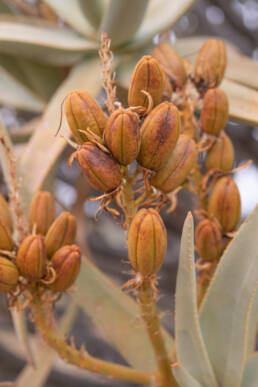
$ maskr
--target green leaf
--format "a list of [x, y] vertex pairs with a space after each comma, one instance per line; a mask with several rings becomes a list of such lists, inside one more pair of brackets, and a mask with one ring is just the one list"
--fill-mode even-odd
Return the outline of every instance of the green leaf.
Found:
[[85, 16], [88, 21], [95, 30], [99, 27], [102, 17], [104, 6], [104, 0], [93, 0], [95, 1], [89, 0], [79, 0], [80, 5], [81, 9]]
[[240, 386], [247, 354], [248, 324], [252, 302], [254, 298], [258, 279], [258, 259], [257, 240], [258, 218], [258, 205], [253, 212], [241, 226], [236, 235], [227, 248], [223, 255], [204, 299], [200, 312], [200, 320], [201, 328], [209, 356], [218, 381], [221, 386], [228, 387]]
[[173, 373], [180, 387], [202, 387], [202, 386], [197, 380], [193, 378], [185, 368], [178, 364], [176, 365], [174, 365], [172, 369], [173, 371]]
[[182, 234], [180, 251], [179, 266], [177, 276], [175, 303], [175, 333], [177, 358], [180, 365], [187, 369], [190, 374], [204, 387], [218, 387], [207, 353], [200, 329], [198, 311], [196, 288], [196, 278], [194, 262], [194, 232], [193, 219], [191, 213], [189, 212], [185, 221]]
[[[136, 368], [146, 371], [156, 371], [156, 362], [154, 353], [145, 328], [144, 323], [140, 316], [140, 309], [135, 301], [125, 293], [96, 267], [88, 260], [83, 259], [81, 268], [77, 284], [78, 290], [71, 294], [73, 298], [84, 311], [90, 316], [94, 323], [98, 326], [108, 339], [119, 351], [129, 364]], [[163, 331], [163, 335], [169, 352], [171, 352], [173, 341], [171, 337], [167, 332]]]
[[258, 375], [258, 353], [257, 353], [247, 360], [245, 367], [242, 384], [241, 383], [241, 387], [257, 387]]

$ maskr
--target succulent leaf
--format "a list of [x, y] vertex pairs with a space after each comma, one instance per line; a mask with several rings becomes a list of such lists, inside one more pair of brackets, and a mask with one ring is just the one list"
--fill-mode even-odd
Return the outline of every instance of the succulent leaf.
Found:
[[253, 356], [248, 359], [246, 363], [244, 373], [242, 382], [241, 387], [254, 387], [257, 385], [258, 375], [258, 353], [256, 352]]
[[188, 371], [183, 367], [181, 365], [177, 365], [173, 367], [173, 373], [175, 377], [177, 382], [178, 382], [179, 386], [184, 387], [202, 387], [200, 383], [190, 375]]

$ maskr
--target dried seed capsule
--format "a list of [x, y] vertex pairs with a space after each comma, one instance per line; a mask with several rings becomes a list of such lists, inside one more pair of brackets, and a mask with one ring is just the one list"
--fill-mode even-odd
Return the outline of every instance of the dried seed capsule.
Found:
[[172, 191], [183, 183], [191, 170], [194, 164], [196, 157], [196, 146], [194, 140], [188, 136], [183, 134], [181, 134], [175, 148], [168, 161], [153, 177], [151, 180], [151, 184], [162, 191], [167, 193]]
[[6, 225], [7, 225], [10, 230], [12, 230], [12, 221], [11, 214], [9, 209], [9, 205], [3, 196], [0, 193], [0, 216], [3, 220]]
[[226, 49], [225, 45], [223, 41], [218, 39], [209, 39], [202, 47], [199, 53], [196, 61], [195, 70], [195, 81], [197, 84], [202, 83], [208, 88], [217, 87], [221, 82], [223, 78], [225, 72], [227, 61], [226, 53]]
[[150, 94], [152, 98], [154, 106], [160, 103], [162, 97], [163, 91], [163, 74], [158, 61], [154, 58], [150, 56], [143, 56], [140, 60], [136, 65], [132, 76], [129, 88], [128, 98], [128, 102], [129, 106], [143, 106], [144, 108], [148, 108], [149, 101], [147, 95], [141, 92], [143, 90]]
[[218, 180], [213, 188], [209, 199], [208, 208], [208, 213], [215, 216], [220, 223], [224, 232], [229, 232], [235, 229], [240, 220], [241, 208], [241, 203], [239, 191], [237, 185], [231, 177], [223, 177]]
[[16, 286], [18, 282], [19, 274], [16, 265], [9, 260], [9, 259], [2, 257], [0, 257], [0, 293], [6, 293], [14, 289]]
[[76, 245], [70, 245], [68, 246], [64, 246], [58, 250], [56, 252], [52, 258], [51, 262], [53, 267], [56, 272], [56, 278], [54, 283], [49, 286], [53, 292], [63, 292], [69, 288], [75, 281], [78, 275], [80, 269], [81, 259], [81, 255], [80, 248]]
[[9, 228], [6, 224], [4, 219], [0, 216], [0, 249], [3, 250], [11, 251], [13, 248], [13, 242], [11, 232]]
[[119, 164], [114, 160], [112, 156], [104, 152], [95, 145], [91, 143], [86, 143], [79, 148], [75, 153], [73, 157], [76, 158], [82, 170], [91, 186], [96, 189], [101, 191], [108, 192], [112, 191], [120, 185], [122, 177], [120, 171]]
[[195, 232], [195, 241], [196, 249], [201, 258], [206, 261], [211, 261], [215, 260], [220, 257], [221, 252], [223, 247], [222, 242], [222, 237], [221, 232], [219, 228], [216, 223], [207, 219], [205, 219], [198, 223]]
[[46, 248], [47, 256], [50, 257], [60, 248], [65, 245], [69, 245], [73, 243], [75, 239], [77, 228], [76, 219], [71, 213], [67, 212], [62, 212], [60, 216], [53, 222], [46, 235], [45, 240], [45, 244]]
[[208, 90], [204, 97], [203, 102], [203, 107], [201, 113], [201, 127], [204, 132], [216, 136], [218, 136], [222, 129], [224, 129], [229, 117], [229, 105], [227, 97], [223, 90], [218, 88], [214, 89]]
[[215, 168], [227, 172], [231, 170], [233, 166], [234, 162], [234, 148], [232, 143], [229, 137], [223, 131], [220, 136], [216, 140], [211, 149], [207, 152], [206, 161], [206, 168], [211, 169]]
[[108, 147], [111, 151], [115, 159], [119, 161], [119, 163], [123, 165], [127, 165], [133, 162], [136, 158], [138, 154], [140, 145], [140, 135], [139, 120], [137, 114], [129, 110], [118, 109], [112, 114], [108, 120], [106, 128], [104, 134], [106, 143]]
[[160, 268], [164, 260], [167, 247], [167, 236], [165, 227], [163, 222], [157, 211], [153, 209], [145, 209], [145, 208], [138, 211], [133, 220], [129, 229], [128, 236], [128, 248], [129, 258], [132, 266], [136, 272], [140, 272], [144, 276], [149, 276], [156, 273]]
[[164, 71], [169, 77], [178, 87], [182, 87], [182, 86], [186, 80], [186, 73], [183, 62], [182, 58], [178, 54], [172, 47], [171, 45], [165, 43], [158, 46], [153, 50], [152, 54], [159, 62], [161, 67]]
[[29, 211], [29, 220], [30, 230], [32, 231], [35, 226], [35, 233], [45, 235], [55, 218], [55, 207], [54, 200], [50, 192], [39, 192], [34, 195], [31, 203]]
[[139, 154], [137, 158], [138, 163], [147, 169], [158, 170], [166, 163], [176, 145], [180, 131], [180, 118], [179, 113], [175, 105], [170, 102], [163, 102], [153, 109], [144, 121], [141, 131], [141, 145]]
[[84, 130], [89, 129], [93, 132], [99, 136], [102, 136], [106, 125], [107, 119], [106, 115], [101, 108], [94, 98], [86, 91], [80, 89], [73, 91], [67, 95], [65, 105], [66, 117], [71, 131], [76, 141], [80, 144], [82, 144], [87, 141], [87, 136], [78, 130]]
[[29, 279], [35, 281], [41, 279], [45, 275], [46, 271], [46, 263], [47, 259], [46, 255], [46, 251], [43, 237], [40, 235], [30, 235], [24, 239], [19, 247], [17, 254], [17, 264], [23, 276]]

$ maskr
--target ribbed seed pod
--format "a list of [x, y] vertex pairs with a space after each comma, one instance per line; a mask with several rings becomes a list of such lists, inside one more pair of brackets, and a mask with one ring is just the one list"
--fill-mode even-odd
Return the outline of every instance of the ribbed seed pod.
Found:
[[112, 191], [120, 185], [122, 177], [120, 171], [119, 164], [114, 160], [112, 156], [104, 152], [95, 145], [91, 143], [86, 143], [76, 151], [74, 156], [77, 160], [83, 172], [91, 186], [99, 191], [108, 192]]
[[99, 136], [102, 136], [107, 122], [107, 117], [99, 105], [96, 101], [88, 92], [84, 90], [79, 89], [74, 91], [73, 91], [67, 95], [65, 103], [65, 107], [66, 117], [71, 131], [76, 141], [80, 144], [82, 144], [87, 141], [87, 136], [78, 130], [85, 130], [89, 128], [90, 130]]
[[214, 222], [208, 219], [203, 219], [205, 220], [200, 221], [197, 226], [195, 232], [195, 243], [196, 249], [201, 258], [206, 261], [211, 261], [215, 260], [219, 258], [223, 248], [222, 241], [222, 235], [218, 225]]
[[196, 146], [194, 140], [188, 136], [183, 134], [180, 136], [175, 148], [168, 161], [153, 177], [151, 180], [151, 184], [162, 191], [167, 193], [172, 191], [176, 188], [180, 186], [185, 180], [192, 168], [196, 159]]
[[139, 119], [136, 113], [129, 110], [117, 109], [109, 118], [107, 124], [104, 134], [106, 143], [111, 152], [115, 159], [119, 161], [119, 163], [123, 165], [127, 165], [133, 162], [136, 158], [138, 154], [140, 146], [140, 134]]
[[128, 248], [129, 258], [132, 266], [136, 272], [140, 272], [145, 277], [154, 274], [159, 270], [164, 260], [167, 247], [167, 233], [163, 222], [157, 211], [153, 209], [145, 209], [145, 208], [138, 211], [133, 220], [130, 226], [128, 234]]
[[59, 249], [63, 246], [73, 244], [76, 236], [77, 226], [75, 217], [71, 213], [67, 212], [62, 212], [60, 216], [53, 222], [45, 237], [45, 244], [46, 248], [47, 256], [50, 257]]
[[9, 228], [6, 224], [4, 219], [0, 216], [0, 249], [3, 250], [11, 251], [13, 248], [14, 243], [13, 242], [11, 232]]
[[206, 160], [206, 167], [208, 170], [214, 168], [219, 169], [225, 172], [227, 172], [231, 170], [233, 166], [234, 162], [234, 148], [232, 143], [229, 137], [228, 137], [223, 130], [221, 134], [216, 140], [212, 147], [211, 147], [207, 153]]
[[0, 293], [6, 293], [14, 289], [16, 286], [18, 282], [19, 274], [16, 265], [9, 260], [9, 259], [2, 257], [0, 257]]
[[76, 245], [71, 245], [69, 246], [64, 246], [58, 250], [56, 252], [52, 258], [51, 262], [53, 267], [56, 272], [56, 278], [54, 283], [49, 286], [53, 292], [63, 292], [69, 288], [75, 281], [78, 275], [80, 269], [81, 259], [81, 255], [80, 248]]
[[229, 117], [229, 106], [228, 99], [225, 93], [221, 89], [218, 88], [214, 89], [208, 90], [204, 97], [203, 102], [203, 106], [200, 119], [201, 121], [201, 127], [204, 132], [216, 136], [218, 136], [221, 131], [225, 127]]
[[3, 196], [0, 193], [0, 216], [3, 220], [6, 225], [7, 225], [10, 230], [12, 230], [12, 221], [11, 214], [9, 209], [9, 205]]
[[223, 41], [218, 39], [209, 39], [202, 47], [198, 55], [195, 66], [195, 82], [198, 84], [203, 83], [205, 87], [209, 88], [213, 88], [218, 86], [221, 82], [223, 78], [225, 71], [227, 62], [226, 49], [225, 45]]
[[186, 73], [183, 62], [182, 58], [178, 54], [169, 44], [163, 43], [158, 46], [153, 50], [152, 54], [159, 62], [161, 67], [164, 71], [169, 77], [178, 87], [182, 87], [182, 86], [186, 80]]
[[139, 154], [137, 158], [138, 163], [147, 169], [158, 170], [167, 162], [172, 152], [176, 145], [179, 135], [181, 126], [179, 113], [175, 105], [170, 102], [163, 102], [153, 109], [144, 121], [141, 131], [141, 145]]
[[55, 218], [55, 206], [53, 197], [50, 192], [45, 192], [37, 192], [34, 196], [30, 205], [29, 214], [29, 223], [31, 232], [35, 226], [35, 233], [45, 235]]
[[147, 109], [149, 104], [148, 97], [141, 91], [143, 90], [147, 92], [151, 95], [153, 102], [154, 106], [160, 103], [162, 97], [164, 85], [163, 82], [163, 73], [157, 60], [151, 56], [143, 56], [136, 65], [132, 76], [129, 88], [128, 98], [128, 102], [129, 106], [141, 106]]
[[46, 251], [43, 237], [40, 235], [30, 235], [24, 239], [20, 245], [17, 254], [17, 265], [21, 272], [24, 277], [30, 280], [35, 280], [33, 281], [39, 280], [45, 275], [46, 271], [46, 261], [47, 263]]
[[228, 232], [233, 231], [239, 222], [241, 213], [241, 203], [239, 191], [237, 185], [231, 177], [221, 177], [216, 183], [211, 193], [208, 204], [208, 213], [216, 217], [220, 223], [224, 232]]

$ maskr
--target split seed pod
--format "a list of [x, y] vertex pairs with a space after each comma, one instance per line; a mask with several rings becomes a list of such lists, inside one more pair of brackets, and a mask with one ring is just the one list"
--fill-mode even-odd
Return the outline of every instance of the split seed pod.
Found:
[[128, 102], [129, 106], [141, 106], [147, 109], [149, 104], [148, 96], [141, 91], [149, 93], [152, 98], [154, 107], [155, 106], [160, 103], [162, 97], [163, 91], [163, 73], [157, 60], [151, 56], [143, 56], [136, 65], [132, 76], [129, 88], [128, 98]]
[[16, 286], [18, 282], [19, 274], [16, 265], [9, 260], [9, 259], [2, 257], [0, 257], [0, 293], [6, 293], [14, 289]]
[[0, 249], [3, 250], [11, 251], [13, 248], [14, 243], [13, 242], [11, 232], [9, 228], [2, 217], [0, 215]]
[[222, 235], [218, 225], [214, 222], [208, 219], [203, 219], [205, 220], [200, 221], [197, 226], [195, 232], [195, 241], [196, 249], [201, 258], [206, 261], [213, 261], [219, 258], [223, 248], [222, 241]]
[[207, 153], [206, 160], [206, 166], [207, 170], [215, 168], [227, 172], [231, 170], [233, 166], [234, 162], [234, 148], [232, 143], [229, 137], [223, 131], [220, 136], [216, 140], [212, 147], [211, 147]]
[[155, 187], [166, 193], [170, 192], [178, 187], [185, 181], [195, 162], [196, 158], [196, 146], [194, 140], [189, 137], [188, 135], [181, 134], [175, 148], [168, 161], [153, 177], [151, 180], [151, 184]]
[[55, 206], [53, 197], [50, 192], [39, 192], [34, 195], [31, 203], [29, 211], [29, 220], [30, 230], [32, 231], [35, 226], [36, 228], [35, 233], [45, 235], [55, 218]]
[[118, 163], [114, 160], [112, 156], [104, 152], [97, 146], [93, 144], [88, 142], [79, 148], [73, 155], [68, 164], [71, 165], [71, 160], [75, 157], [80, 166], [90, 185], [94, 188], [100, 191], [107, 192], [113, 191], [115, 189], [120, 185], [122, 177]]
[[225, 45], [223, 41], [218, 39], [209, 39], [202, 47], [199, 53], [196, 61], [195, 70], [195, 82], [198, 84], [203, 83], [205, 87], [209, 88], [213, 88], [218, 86], [221, 82], [223, 78], [225, 71], [227, 62], [226, 49]]
[[80, 144], [82, 144], [87, 141], [87, 136], [83, 133], [79, 131], [89, 129], [96, 134], [101, 137], [104, 131], [106, 125], [107, 119], [106, 115], [101, 108], [94, 98], [86, 91], [79, 89], [74, 91], [73, 91], [67, 95], [65, 103], [65, 107], [66, 117], [71, 131], [76, 141]]
[[9, 205], [3, 196], [0, 193], [0, 216], [3, 220], [6, 225], [7, 225], [10, 230], [12, 230], [12, 221], [11, 214], [9, 209]]
[[40, 235], [30, 235], [24, 239], [20, 245], [17, 254], [17, 264], [23, 276], [31, 280], [37, 281], [41, 279], [45, 275], [46, 271], [46, 261], [47, 263], [46, 251], [43, 237]]
[[77, 228], [76, 219], [71, 213], [67, 212], [62, 212], [60, 216], [53, 222], [45, 237], [45, 244], [46, 248], [47, 256], [50, 257], [60, 248], [65, 245], [69, 245], [73, 243], [75, 239]]
[[129, 110], [118, 109], [112, 114], [108, 120], [106, 128], [104, 134], [106, 143], [111, 152], [115, 159], [119, 161], [119, 163], [123, 165], [127, 165], [133, 162], [136, 158], [138, 154], [140, 145], [140, 135], [139, 120], [137, 114]]
[[166, 229], [162, 220], [157, 211], [153, 209], [145, 209], [145, 208], [138, 211], [133, 220], [130, 226], [128, 234], [128, 248], [129, 258], [132, 266], [136, 272], [140, 272], [145, 277], [154, 274], [159, 270], [164, 260], [167, 247], [167, 236]]
[[225, 127], [229, 117], [229, 106], [228, 99], [225, 93], [221, 89], [217, 88], [215, 89], [208, 90], [204, 97], [203, 102], [203, 107], [201, 113], [201, 127], [204, 132], [216, 136], [218, 136], [221, 131]]
[[58, 250], [56, 252], [52, 258], [51, 262], [54, 269], [56, 273], [56, 278], [53, 284], [48, 287], [54, 292], [63, 292], [69, 288], [75, 281], [78, 275], [80, 269], [81, 259], [81, 255], [80, 248], [74, 244], [69, 246], [64, 246]]
[[216, 217], [220, 223], [224, 232], [228, 232], [233, 231], [239, 222], [240, 218], [241, 210], [241, 203], [239, 191], [237, 185], [231, 177], [221, 177], [216, 183], [211, 193], [208, 204], [208, 213]]
[[141, 130], [141, 145], [139, 154], [137, 160], [140, 165], [148, 169], [155, 170], [159, 170], [168, 160], [176, 145], [179, 136], [181, 124], [180, 123], [180, 115], [175, 105], [170, 102], [163, 102], [153, 109], [144, 121]]

